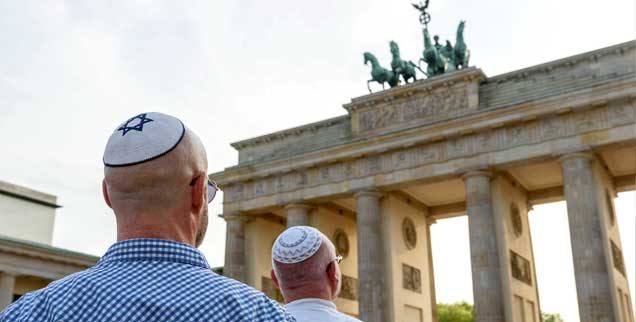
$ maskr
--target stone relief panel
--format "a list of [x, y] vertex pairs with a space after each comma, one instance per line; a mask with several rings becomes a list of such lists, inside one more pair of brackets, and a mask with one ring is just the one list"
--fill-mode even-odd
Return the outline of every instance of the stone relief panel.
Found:
[[514, 278], [531, 286], [533, 285], [532, 280], [532, 272], [530, 262], [522, 256], [511, 250], [510, 251], [510, 262], [512, 274], [513, 278]]
[[357, 301], [358, 297], [358, 281], [356, 278], [342, 274], [342, 284], [341, 291], [338, 297], [350, 300]]
[[506, 146], [514, 146], [523, 144], [528, 143], [530, 137], [528, 129], [528, 125], [525, 123], [515, 125], [511, 127], [506, 129], [505, 138]]
[[550, 139], [562, 136], [564, 133], [565, 127], [564, 129], [562, 118], [557, 116], [552, 116], [539, 121], [540, 135], [542, 139]]
[[262, 287], [262, 292], [270, 298], [280, 303], [284, 303], [284, 299], [281, 292], [280, 291], [275, 285], [272, 279], [267, 277], [262, 277], [261, 282]]
[[403, 271], [403, 288], [417, 293], [422, 293], [421, 276], [420, 270], [414, 267], [405, 264], [402, 265]]
[[266, 179], [258, 179], [260, 180], [256, 180], [253, 184], [253, 196], [257, 197], [258, 196], [265, 194], [267, 182]]
[[235, 183], [227, 187], [226, 200], [230, 202], [294, 190], [300, 187], [307, 187], [366, 177], [443, 161], [455, 158], [465, 157], [520, 145], [530, 144], [560, 137], [575, 135], [610, 127], [614, 124], [633, 123], [634, 119], [625, 121], [625, 117], [635, 115], [636, 106], [625, 104], [612, 104], [581, 112], [586, 115], [579, 116], [577, 112], [549, 116], [545, 118], [514, 125], [487, 130], [401, 149], [324, 165], [243, 183]]
[[341, 229], [336, 229], [335, 234], [334, 232], [333, 242], [335, 246], [337, 255], [341, 255], [343, 259], [347, 258], [350, 248], [349, 240], [347, 234]]
[[461, 136], [463, 137], [452, 138], [447, 141], [446, 150], [446, 158], [455, 158], [467, 155], [471, 153], [472, 148], [471, 139], [474, 137], [470, 136]]
[[615, 244], [613, 240], [610, 239], [611, 248], [614, 267], [624, 276], [626, 276], [625, 273], [625, 268], [623, 256], [621, 249]]
[[358, 125], [361, 132], [369, 131], [377, 129], [386, 127], [398, 123], [397, 113], [396, 109], [392, 105], [387, 105], [377, 109], [371, 109], [361, 112], [359, 116], [359, 123]]
[[451, 87], [446, 86], [430, 92], [426, 90], [417, 93], [406, 99], [398, 99], [385, 102], [364, 109], [360, 111], [354, 111], [357, 115], [358, 122], [357, 127], [359, 133], [364, 133], [381, 130], [392, 127], [401, 123], [409, 124], [420, 123], [435, 120], [446, 117], [456, 116], [468, 111], [468, 90], [466, 85], [460, 85]]
[[[624, 124], [633, 123], [636, 119], [636, 112], [632, 105], [625, 103], [626, 104], [615, 105], [609, 108], [608, 115], [608, 120], [611, 125], [620, 125]], [[631, 104], [636, 104], [635, 102]]]
[[436, 162], [442, 159], [442, 148], [440, 143], [430, 144], [425, 146], [416, 148], [416, 156], [413, 164], [424, 164]]
[[515, 236], [520, 237], [523, 233], [523, 221], [519, 209], [516, 204], [512, 203], [510, 206], [510, 218]]
[[577, 113], [572, 116], [574, 129], [575, 132], [584, 132], [598, 129], [601, 125], [601, 119], [598, 110], [590, 110], [579, 113]]
[[613, 226], [615, 223], [615, 213], [613, 205], [613, 199], [609, 191], [605, 189], [606, 204], [608, 215], [609, 216], [610, 224]]
[[411, 250], [415, 248], [417, 244], [417, 232], [413, 220], [407, 217], [402, 221], [402, 233], [403, 239], [407, 249]]
[[492, 150], [496, 149], [500, 147], [500, 131], [494, 130], [489, 131], [482, 132], [482, 135], [475, 137], [475, 148], [478, 150]]

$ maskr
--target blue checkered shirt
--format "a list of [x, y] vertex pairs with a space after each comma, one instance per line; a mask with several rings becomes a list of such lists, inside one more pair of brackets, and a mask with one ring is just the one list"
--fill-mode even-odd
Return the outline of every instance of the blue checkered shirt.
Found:
[[188, 245], [172, 241], [156, 239], [132, 239], [115, 243], [94, 267], [51, 283], [48, 287], [25, 295], [0, 314], [0, 322], [17, 321], [53, 321], [57, 322], [90, 321], [118, 322], [131, 321], [183, 321], [202, 322], [225, 321], [296, 321], [275, 302], [251, 287], [212, 272], [202, 253]]

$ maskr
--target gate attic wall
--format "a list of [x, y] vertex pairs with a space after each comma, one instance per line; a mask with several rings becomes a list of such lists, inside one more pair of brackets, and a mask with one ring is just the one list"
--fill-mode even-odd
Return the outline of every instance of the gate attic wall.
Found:
[[[518, 163], [530, 163], [557, 157], [561, 154], [579, 150], [600, 150], [614, 145], [629, 144], [635, 140], [634, 128], [636, 89], [636, 73], [633, 62], [636, 58], [633, 42], [619, 45], [488, 79], [480, 70], [474, 68], [355, 99], [346, 105], [349, 115], [233, 144], [239, 151], [239, 164], [210, 176], [223, 188], [225, 209], [231, 212], [251, 212], [287, 204], [297, 200], [311, 200], [353, 193], [366, 187], [386, 189], [418, 182], [439, 180], [451, 176], [459, 176], [469, 170], [479, 168], [505, 168]], [[483, 101], [492, 102], [493, 107], [486, 106]], [[544, 79], [554, 79], [554, 85]], [[501, 106], [505, 102], [518, 104]]]

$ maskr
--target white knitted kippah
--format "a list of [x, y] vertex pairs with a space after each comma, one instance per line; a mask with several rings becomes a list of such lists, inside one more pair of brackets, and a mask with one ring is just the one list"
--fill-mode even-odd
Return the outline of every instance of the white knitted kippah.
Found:
[[277, 262], [288, 264], [299, 263], [313, 256], [318, 250], [322, 243], [322, 235], [316, 228], [305, 226], [295, 226], [289, 228], [279, 235], [274, 244], [272, 251], [272, 259]]

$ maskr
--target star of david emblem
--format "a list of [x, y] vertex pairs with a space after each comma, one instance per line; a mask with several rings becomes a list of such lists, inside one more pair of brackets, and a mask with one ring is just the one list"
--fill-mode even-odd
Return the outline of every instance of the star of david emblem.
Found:
[[[117, 131], [123, 131], [122, 136], [125, 136], [129, 131], [134, 130], [141, 132], [143, 131], [143, 127], [145, 123], [148, 123], [153, 121], [155, 121], [151, 119], [146, 117], [147, 113], [144, 113], [131, 118], [124, 123]], [[139, 120], [139, 122], [134, 122], [135, 120]]]

